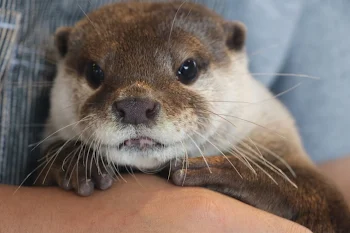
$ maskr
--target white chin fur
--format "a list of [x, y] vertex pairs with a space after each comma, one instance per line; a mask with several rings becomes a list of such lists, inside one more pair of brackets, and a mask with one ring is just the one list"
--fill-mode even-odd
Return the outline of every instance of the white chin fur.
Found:
[[182, 158], [185, 152], [177, 149], [173, 146], [168, 147], [163, 149], [152, 149], [141, 151], [134, 149], [122, 149], [120, 150], [116, 148], [106, 148], [102, 149], [103, 153], [108, 161], [122, 166], [124, 165], [128, 166], [132, 166], [142, 170], [150, 170], [154, 169], [155, 170], [160, 168], [164, 165], [169, 161], [175, 158]]

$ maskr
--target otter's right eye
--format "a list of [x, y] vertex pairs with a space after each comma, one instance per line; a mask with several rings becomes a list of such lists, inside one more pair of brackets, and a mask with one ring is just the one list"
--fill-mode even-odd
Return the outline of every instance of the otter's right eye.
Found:
[[193, 83], [197, 77], [198, 73], [198, 69], [197, 64], [194, 60], [190, 59], [189, 59], [183, 63], [179, 69], [178, 68], [177, 74], [179, 81], [186, 85]]
[[102, 83], [104, 79], [104, 73], [100, 66], [94, 62], [91, 62], [87, 64], [87, 65], [85, 73], [87, 80], [92, 86], [96, 88], [100, 86]]

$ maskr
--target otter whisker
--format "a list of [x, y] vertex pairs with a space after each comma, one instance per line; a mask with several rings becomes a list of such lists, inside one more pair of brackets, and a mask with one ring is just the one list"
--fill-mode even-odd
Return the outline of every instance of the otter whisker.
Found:
[[[78, 155], [78, 157], [76, 163], [76, 165], [77, 169], [76, 167], [77, 172], [76, 170], [77, 176], [77, 181], [78, 183], [77, 183], [79, 186], [79, 181], [78, 178], [79, 174], [79, 170], [80, 160], [84, 161], [83, 162], [83, 166], [84, 166], [84, 162], [85, 156], [88, 156], [86, 152], [86, 146], [82, 144], [81, 145], [81, 149]], [[86, 177], [85, 182], [88, 182], [87, 175], [86, 173]]]
[[[100, 142], [98, 148], [98, 153], [100, 158], [99, 159], [101, 160], [102, 164], [103, 167], [108, 174], [109, 175], [113, 177], [113, 173], [112, 175], [109, 168], [110, 162], [108, 160], [108, 156], [104, 156], [102, 155], [107, 153], [103, 153], [102, 148], [101, 150], [102, 146], [102, 141], [100, 138]], [[107, 162], [107, 166], [106, 164], [105, 162]], [[106, 159], [107, 161], [104, 160]]]
[[61, 128], [61, 129], [58, 130], [48, 136], [44, 139], [39, 142], [31, 151], [33, 151], [44, 142], [49, 139], [49, 138], [62, 131], [72, 126], [76, 126], [81, 123], [90, 120], [88, 119], [94, 115], [89, 115], [87, 116], [82, 119], [78, 121]]
[[[265, 166], [276, 174], [280, 176], [289, 182], [292, 186], [297, 187], [295, 183], [290, 180], [288, 176], [284, 173], [277, 167], [265, 159], [266, 160], [262, 160], [260, 156], [256, 157], [250, 154], [250, 158], [254, 159], [258, 158], [257, 162], [258, 162]], [[246, 152], [246, 151], [241, 148], [240, 149], [240, 150]], [[254, 151], [253, 152], [254, 154]]]
[[98, 175], [102, 175], [102, 172], [100, 166], [100, 161], [102, 162], [101, 160], [103, 159], [102, 156], [101, 152], [100, 147], [102, 143], [101, 144], [101, 139], [99, 139], [97, 143], [97, 147], [96, 148], [97, 152], [96, 156], [97, 154], [97, 162], [96, 164], [98, 172]]
[[91, 134], [91, 135], [88, 139], [86, 144], [88, 145], [89, 143], [89, 145], [86, 155], [86, 160], [83, 159], [83, 164], [86, 168], [86, 175], [87, 177], [88, 163], [88, 158], [91, 152], [90, 152], [92, 147], [95, 142], [95, 138], [91, 136], [95, 135], [93, 134]]
[[39, 168], [45, 164], [45, 162], [44, 162], [40, 164], [33, 170], [33, 171], [28, 174], [16, 189], [13, 194], [14, 196], [18, 191], [29, 178], [31, 176], [39, 169], [41, 169]]
[[208, 139], [207, 139], [202, 135], [199, 133], [195, 131], [192, 132], [194, 132], [199, 136], [208, 142], [215, 148], [219, 151], [219, 152], [231, 165], [240, 177], [243, 179], [243, 177], [242, 176], [234, 165], [229, 159], [222, 151], [223, 150], [221, 150]]
[[100, 138], [96, 137], [98, 138], [97, 141], [96, 147], [97, 153], [98, 157], [99, 155], [99, 160], [102, 159], [100, 160], [104, 159], [102, 157], [103, 154], [102, 151], [101, 147], [102, 149], [102, 139]]
[[94, 23], [82, 8], [79, 4], [78, 2], [77, 4], [78, 6], [83, 13], [89, 21], [94, 28], [97, 33], [100, 37], [102, 36], [100, 32], [97, 28], [95, 24]]
[[[256, 172], [249, 162], [245, 157], [245, 155], [241, 153], [238, 150], [237, 153], [241, 156], [235, 156], [235, 157], [248, 167], [252, 172], [256, 174]], [[222, 151], [217, 148], [217, 146], [215, 146], [212, 142], [211, 143], [209, 139], [207, 139], [203, 136], [201, 137], [204, 139], [217, 149], [219, 150], [219, 152], [225, 156], [226, 156]], [[223, 139], [224, 137], [228, 143], [229, 144], [236, 150], [236, 148], [232, 143], [228, 141], [226, 137], [224, 135]], [[218, 129], [216, 133], [214, 134], [216, 135], [220, 135], [218, 131], [219, 131]], [[231, 165], [233, 165], [230, 160]], [[198, 134], [197, 131], [196, 133]]]
[[256, 76], [270, 76], [274, 75], [272, 76], [287, 77], [298, 77], [311, 79], [315, 80], [319, 80], [322, 78], [318, 77], [309, 75], [301, 74], [285, 73], [251, 73], [251, 75]]
[[302, 82], [300, 82], [290, 88], [278, 94], [273, 96], [272, 98], [265, 99], [261, 101], [255, 103], [253, 104], [258, 104], [269, 101], [275, 99], [276, 99], [294, 90], [302, 85]]
[[[262, 161], [260, 162], [262, 163], [270, 169], [280, 175], [288, 181], [293, 183], [289, 178], [282, 170], [272, 163], [266, 159], [265, 158], [262, 154], [261, 152], [254, 141], [249, 137], [248, 138], [252, 144], [253, 144], [256, 149], [256, 151], [247, 144], [242, 141], [241, 144], [243, 146], [247, 149], [251, 151], [255, 154], [257, 155], [258, 161]], [[258, 154], [256, 152], [257, 150]]]
[[220, 114], [214, 113], [210, 111], [207, 112], [211, 112], [213, 114], [218, 115], [224, 117], [229, 117], [237, 119], [254, 125], [264, 129], [282, 138], [286, 140], [287, 138], [284, 136], [275, 131], [264, 126], [249, 120], [244, 119], [236, 116], [225, 114]]
[[[69, 171], [76, 156], [78, 152], [81, 148], [80, 146], [78, 147], [74, 150], [74, 153], [67, 159], [69, 159], [69, 163], [67, 169], [65, 170]], [[68, 176], [68, 172], [65, 172], [64, 180], [65, 178], [66, 180]], [[73, 171], [72, 169], [71, 174]], [[70, 179], [69, 180], [70, 182]]]
[[[83, 140], [82, 138], [84, 133], [89, 129], [92, 128], [95, 122], [94, 120], [93, 122], [92, 122], [88, 125], [86, 126], [84, 130], [82, 130], [82, 131], [78, 137], [76, 141], [76, 143], [78, 142], [82, 142]], [[93, 137], [94, 133], [93, 135], [92, 133], [86, 141], [88, 142], [84, 144], [88, 144], [89, 140], [90, 142], [91, 137], [92, 139], [92, 140], [88, 149], [87, 155], [88, 153], [89, 155], [91, 147], [94, 141], [94, 140], [92, 137]], [[83, 165], [85, 165], [85, 161], [83, 158]]]
[[98, 175], [102, 175], [102, 171], [100, 165], [100, 161], [103, 162], [102, 160], [103, 160], [101, 151], [102, 141], [101, 139], [97, 139], [95, 145], [96, 145], [94, 149], [97, 152], [93, 155], [95, 155], [95, 162], [97, 170]]
[[185, 166], [185, 173], [182, 185], [183, 187], [187, 176], [189, 160], [188, 152], [182, 140], [180, 141], [185, 152], [184, 157], [183, 165], [182, 166], [182, 170], [183, 170]]
[[[102, 154], [100, 157], [103, 167], [107, 173], [109, 169], [107, 167], [105, 163], [104, 158], [102, 158]], [[102, 174], [101, 173], [101, 175], [102, 175]]]
[[53, 159], [49, 168], [48, 171], [47, 171], [43, 181], [42, 184], [44, 184], [51, 169], [55, 161], [59, 155], [59, 154], [62, 150], [69, 142], [70, 140], [74, 138], [73, 136], [72, 138], [64, 143], [54, 154], [55, 155], [51, 157], [50, 161], [47, 161], [47, 163], [39, 174], [34, 182], [34, 184], [36, 183], [38, 178], [39, 178], [46, 167], [50, 162], [53, 157], [55, 158]]
[[[90, 177], [92, 176], [92, 172], [93, 168], [92, 169], [93, 165], [93, 161], [94, 163], [95, 161], [96, 169], [98, 169], [97, 164], [98, 155], [97, 157], [98, 150], [97, 152], [96, 146], [95, 146], [94, 146], [92, 154], [92, 157], [90, 163]], [[96, 145], [97, 144], [97, 140], [95, 137], [93, 143]], [[95, 136], [96, 132], [96, 131], [94, 131], [93, 133]]]
[[[268, 167], [275, 172], [278, 173], [284, 177], [284, 178], [289, 179], [287, 175], [279, 168], [266, 159], [265, 158], [262, 154], [257, 146], [253, 141], [251, 138], [249, 138], [250, 140], [256, 148], [258, 152], [258, 153], [250, 146], [246, 143], [242, 141], [240, 144], [247, 149], [252, 152], [253, 152], [253, 154], [257, 155], [256, 157], [252, 155], [251, 156], [258, 159], [258, 161], [261, 161], [264, 165]], [[244, 150], [243, 148], [240, 149]]]
[[[91, 166], [89, 171], [88, 172], [89, 164], [91, 165], [93, 158], [93, 152], [90, 152], [91, 148], [95, 141], [95, 137], [94, 139], [93, 137], [90, 143], [88, 143], [90, 141], [91, 135], [90, 137], [87, 141], [87, 143], [90, 144], [88, 148], [88, 150], [86, 154], [85, 153], [86, 158], [86, 162], [83, 158], [83, 166], [85, 166], [85, 177], [87, 181], [88, 177], [88, 173], [89, 173], [89, 177], [92, 177], [92, 170]], [[90, 164], [89, 161], [89, 156], [90, 158]], [[95, 134], [90, 134], [93, 135]]]
[[56, 155], [55, 158], [51, 163], [51, 164], [48, 169], [46, 173], [43, 181], [42, 184], [44, 184], [51, 169], [55, 161], [59, 155], [60, 153], [66, 145], [69, 145], [67, 144], [71, 141], [69, 140], [68, 140], [56, 151]]
[[[47, 163], [47, 161], [44, 161], [42, 162], [26, 176], [14, 192], [13, 194], [14, 196], [17, 192], [29, 178], [30, 177], [39, 169]], [[54, 154], [52, 154], [49, 158], [52, 159], [50, 158], [54, 157]], [[46, 159], [48, 158], [46, 157], [45, 157]]]
[[122, 175], [120, 171], [119, 172], [118, 164], [116, 165], [113, 163], [112, 163], [115, 170], [120, 178], [126, 183], [127, 183], [127, 181]]
[[199, 151], [203, 159], [207, 166], [210, 173], [212, 173], [212, 172], [208, 163], [202, 151], [198, 145], [195, 141], [191, 136], [187, 134], [187, 135], [193, 143], [195, 146]]
[[[125, 180], [124, 178], [120, 172], [118, 166], [119, 165], [113, 162], [111, 163], [112, 165], [112, 169], [113, 173], [117, 178], [119, 181], [119, 178], [125, 182], [126, 184], [127, 182], [126, 178]], [[110, 154], [108, 153], [110, 153], [109, 146], [110, 148], [110, 143], [108, 143], [107, 148], [107, 157], [110, 158]]]
[[[235, 155], [236, 158], [245, 165], [255, 174], [256, 174], [256, 172], [247, 159], [246, 159], [244, 154], [239, 152], [240, 151], [237, 151], [238, 155]], [[235, 147], [231, 141], [230, 143], [227, 139], [227, 135], [226, 137], [227, 132], [225, 132], [225, 134], [222, 138], [226, 140], [231, 147], [235, 149]], [[215, 132], [215, 135], [221, 136], [220, 135], [219, 129]]]
[[66, 169], [64, 167], [66, 164], [68, 160], [73, 154], [73, 153], [77, 153], [77, 152], [80, 148], [79, 147], [77, 148], [68, 154], [62, 162], [62, 166], [61, 167], [62, 171], [66, 171]]
[[114, 162], [113, 163], [110, 155], [109, 146], [108, 144], [107, 146], [106, 157], [108, 161], [108, 165], [112, 168], [110, 169], [112, 173], [111, 175], [114, 181], [118, 180], [119, 182], [121, 178], [124, 182], [126, 182], [119, 172]]
[[138, 170], [145, 174], [151, 174], [149, 175], [155, 174], [159, 172], [168, 166], [167, 165], [166, 163], [162, 165], [160, 164], [158, 168], [155, 168], [151, 170], [145, 170], [141, 168], [137, 167]]
[[[233, 149], [237, 154], [238, 152], [243, 159], [244, 157], [246, 162], [250, 165], [249, 167], [252, 168], [250, 164], [249, 161], [252, 159], [246, 158], [246, 155], [251, 157], [261, 159], [257, 161], [260, 162], [277, 174], [283, 177], [295, 187], [296, 185], [290, 180], [288, 176], [283, 173], [280, 169], [270, 162], [265, 159], [259, 149], [256, 147], [258, 152], [257, 152], [251, 147], [247, 144], [243, 142], [239, 143], [243, 146], [246, 147], [252, 152], [258, 156], [256, 157], [251, 154], [248, 154], [247, 151], [243, 150], [243, 148], [240, 148], [235, 146], [224, 137], [229, 144], [232, 144], [233, 150], [232, 148], [231, 150], [231, 154], [232, 152], [235, 156]], [[249, 138], [254, 145], [256, 146], [256, 145], [251, 138]], [[219, 135], [219, 132], [218, 131], [215, 133]], [[240, 161], [242, 162], [245, 164], [247, 164], [243, 162], [244, 161]]]
[[[269, 161], [265, 159], [258, 147], [259, 143], [255, 142], [249, 136], [248, 138], [256, 148], [256, 151], [246, 143], [244, 141], [240, 140], [240, 145], [248, 149], [252, 152], [258, 156], [254, 158], [257, 158], [264, 161], [265, 165], [269, 167], [275, 172], [279, 173], [279, 175], [283, 176], [286, 180], [294, 184], [284, 172], [279, 168], [273, 164]], [[276, 154], [272, 155], [275, 157], [280, 161], [290, 170], [292, 174], [295, 174], [291, 168], [285, 160]], [[235, 147], [232, 143], [227, 140], [227, 137], [223, 137], [230, 145], [231, 143], [233, 147]], [[269, 154], [273, 153], [273, 152], [269, 150]], [[235, 134], [234, 136], [233, 134], [232, 136], [236, 138]], [[248, 154], [251, 156], [253, 156], [254, 155]], [[240, 148], [241, 150], [244, 148]], [[247, 153], [245, 152], [243, 151], [243, 153]], [[219, 132], [216, 133], [219, 134]]]
[[[46, 161], [46, 164], [45, 165], [41, 170], [39, 174], [35, 180], [34, 183], [35, 185], [37, 181], [41, 175], [44, 171], [47, 166], [48, 166], [53, 159], [53, 161], [57, 158], [58, 154], [56, 153], [55, 152], [53, 156], [50, 156], [50, 159]], [[44, 182], [43, 183], [44, 185]]]
[[91, 156], [91, 158], [89, 166], [89, 176], [92, 177], [93, 165], [94, 161], [96, 165], [96, 152], [97, 154], [96, 150], [93, 150]]
[[188, 18], [191, 13], [193, 9], [193, 6], [192, 6], [189, 11], [185, 18], [183, 19], [186, 20]]
[[296, 177], [296, 174], [289, 164], [280, 156], [275, 153], [259, 143], [255, 142], [257, 146], [271, 155], [280, 161], [290, 172], [293, 176], [294, 177]]
[[[115, 166], [111, 159], [109, 151], [109, 145], [107, 145], [107, 150], [105, 152], [105, 156], [107, 161], [107, 165], [112, 169], [109, 169], [108, 173], [112, 178], [115, 181], [120, 180], [120, 179], [117, 174], [115, 170]], [[109, 173], [111, 172], [112, 174]]]
[[[183, 156], [182, 165], [182, 171], [185, 167], [186, 159], [187, 158], [186, 155], [187, 151], [184, 144], [182, 140], [180, 141], [184, 150], [185, 151], [186, 151]], [[178, 164], [175, 164], [175, 165], [176, 166]], [[176, 163], [177, 163], [177, 161], [175, 161]]]
[[[134, 172], [133, 171], [132, 167], [130, 166], [128, 170], [128, 166], [125, 166], [126, 171], [134, 178], [138, 185], [142, 187], [143, 188], [145, 188], [141, 183], [137, 177], [136, 176]], [[129, 171], [130, 168], [131, 171]]]
[[[121, 174], [118, 168], [118, 164], [117, 164], [113, 162], [109, 163], [112, 165], [112, 169], [111, 169], [113, 173], [118, 180], [120, 180], [120, 179], [126, 183], [127, 183], [127, 182]], [[106, 157], [109, 158], [110, 162], [112, 160], [110, 154], [110, 142], [109, 144], [108, 142], [107, 147]]]
[[[76, 107], [76, 105], [79, 105], [84, 101], [82, 100], [78, 101], [73, 101], [73, 103], [62, 108], [61, 109], [62, 111], [72, 107]], [[88, 104], [90, 103], [86, 103], [84, 104]]]
[[[68, 180], [68, 182], [69, 184], [71, 180], [73, 175], [74, 170], [76, 169], [77, 174], [77, 178], [78, 178], [78, 174], [79, 166], [78, 167], [80, 156], [84, 147], [81, 143], [79, 146], [79, 149], [77, 150], [78, 154], [78, 158], [77, 158], [75, 163], [74, 164]], [[70, 163], [68, 169], [68, 171], [71, 166], [73, 161], [73, 158], [77, 156], [77, 154], [76, 152], [70, 161]], [[67, 176], [67, 172], [65, 175], [65, 179]]]
[[[232, 144], [232, 145], [236, 150], [236, 152], [240, 151], [241, 156], [244, 156], [244, 154], [251, 157], [252, 158], [257, 158], [259, 162], [260, 162], [278, 175], [279, 175], [285, 179], [295, 187], [296, 186], [294, 182], [292, 182], [286, 174], [279, 168], [275, 165], [270, 162], [271, 161], [266, 160], [258, 148], [257, 147], [258, 152], [257, 152], [251, 147], [246, 143], [243, 142], [245, 141], [241, 141], [240, 144], [253, 153], [258, 156], [255, 156], [253, 155], [249, 153], [249, 155], [244, 149], [240, 147], [236, 147]], [[249, 138], [253, 143], [256, 146], [257, 143], [252, 140], [253, 139]], [[281, 159], [286, 163], [282, 158], [278, 158]], [[226, 140], [229, 144], [230, 142]]]
[[[172, 160], [170, 160], [169, 163], [169, 169], [167, 178], [167, 182], [169, 182], [171, 174], [172, 166]], [[175, 160], [177, 159], [176, 157]]]
[[278, 182], [264, 169], [253, 160], [248, 157], [246, 157], [249, 161], [257, 167], [264, 173], [277, 185], [278, 185]]
[[[261, 152], [254, 141], [250, 138], [252, 137], [247, 136], [249, 137], [247, 137], [252, 144], [253, 144], [256, 149], [256, 150], [258, 153], [260, 157], [261, 158], [265, 159]], [[243, 144], [245, 144], [244, 141]]]
[[260, 101], [256, 102], [239, 101], [221, 100], [223, 101], [217, 100], [209, 101], [211, 100], [193, 102], [194, 104], [199, 103], [224, 103], [241, 104], [245, 104], [248, 106], [260, 104], [264, 102], [265, 102], [276, 99], [289, 93], [301, 86], [303, 83], [304, 82], [300, 82], [295, 85], [291, 87], [286, 90], [279, 93], [275, 95], [270, 98], [264, 99]]
[[205, 110], [205, 111], [218, 117], [224, 120], [230, 124], [234, 127], [236, 128], [237, 126], [230, 121], [225, 118], [225, 117], [220, 114], [218, 114], [208, 110]]
[[[176, 167], [177, 166], [178, 156], [179, 156], [178, 149], [179, 148], [175, 147], [175, 156], [176, 154], [175, 158], [175, 162], [174, 166]], [[180, 141], [181, 145], [183, 143], [181, 139]], [[185, 153], [185, 150], [182, 152]]]
[[[89, 165], [88, 166], [88, 162], [87, 160], [86, 167], [86, 171], [84, 172], [87, 172], [87, 168], [89, 167], [89, 177], [92, 177], [92, 165], [94, 161], [95, 159], [96, 161], [96, 147], [95, 149], [93, 145], [96, 145], [97, 141], [96, 136], [95, 138], [96, 132], [96, 130], [94, 130], [89, 138], [90, 138], [91, 137], [93, 138], [91, 142], [90, 143], [87, 154], [88, 156], [90, 153], [92, 147], [91, 157]], [[89, 141], [89, 139], [88, 138], [88, 143]]]
[[186, 0], [184, 0], [177, 10], [176, 12], [173, 20], [171, 25], [168, 41], [168, 45], [170, 45], [171, 36], [174, 28], [177, 17], [178, 14], [183, 5], [188, 1]]
[[202, 103], [226, 103], [241, 104], [255, 104], [255, 103], [243, 101], [235, 101], [225, 100], [219, 101], [221, 100], [217, 100], [209, 101], [211, 100], [206, 100], [204, 101], [200, 101], [192, 102], [193, 104]]
[[248, 157], [243, 153], [242, 153], [238, 150], [237, 149], [236, 145], [235, 147], [234, 145], [232, 149], [231, 147], [231, 150], [237, 152], [245, 162], [244, 164], [255, 174], [257, 174], [255, 170], [249, 162], [246, 157]]

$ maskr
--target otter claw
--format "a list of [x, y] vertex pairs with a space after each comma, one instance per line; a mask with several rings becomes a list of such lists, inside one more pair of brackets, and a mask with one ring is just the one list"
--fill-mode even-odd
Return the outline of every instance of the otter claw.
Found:
[[110, 188], [112, 186], [113, 182], [113, 178], [108, 174], [103, 174], [94, 179], [96, 187], [101, 190], [106, 190]]
[[94, 190], [94, 185], [92, 181], [90, 180], [87, 180], [80, 182], [78, 186], [75, 189], [76, 193], [81, 196], [84, 197], [91, 196]]
[[91, 176], [89, 176], [90, 172], [86, 172], [86, 171], [83, 165], [74, 168], [74, 170], [70, 169], [64, 171], [60, 170], [59, 174], [56, 178], [56, 183], [63, 189], [67, 191], [74, 190], [76, 194], [80, 196], [85, 197], [89, 196], [93, 194], [95, 188], [103, 191], [109, 189], [113, 184], [114, 180], [111, 174], [107, 170], [103, 170], [99, 172], [98, 171], [97, 167], [92, 167]]
[[72, 189], [73, 188], [71, 182], [70, 183], [68, 179], [64, 179], [60, 182], [59, 183], [59, 187], [60, 187], [65, 190], [68, 191]]

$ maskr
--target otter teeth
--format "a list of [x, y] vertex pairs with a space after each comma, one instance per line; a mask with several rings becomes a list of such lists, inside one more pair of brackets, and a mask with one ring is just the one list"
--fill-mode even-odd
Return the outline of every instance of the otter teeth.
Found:
[[153, 140], [149, 138], [144, 137], [142, 138], [138, 138], [126, 140], [123, 144], [128, 147], [137, 147], [142, 149], [145, 148], [154, 146], [158, 144], [158, 143]]

